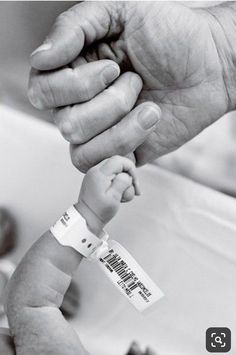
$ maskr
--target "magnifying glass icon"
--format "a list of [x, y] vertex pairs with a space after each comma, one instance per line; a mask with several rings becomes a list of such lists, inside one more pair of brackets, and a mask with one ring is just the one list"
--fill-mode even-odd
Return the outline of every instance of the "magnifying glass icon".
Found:
[[215, 343], [219, 343], [222, 344], [222, 340], [220, 336], [216, 336], [215, 339]]

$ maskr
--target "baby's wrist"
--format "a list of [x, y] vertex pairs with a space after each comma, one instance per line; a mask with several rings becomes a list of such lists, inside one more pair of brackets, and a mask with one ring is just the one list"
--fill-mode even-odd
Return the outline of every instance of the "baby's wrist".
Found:
[[83, 200], [79, 199], [77, 203], [74, 206], [76, 209], [82, 216], [86, 221], [87, 225], [91, 232], [98, 236], [100, 235], [102, 231], [105, 226], [105, 223], [100, 220], [99, 218], [89, 207]]

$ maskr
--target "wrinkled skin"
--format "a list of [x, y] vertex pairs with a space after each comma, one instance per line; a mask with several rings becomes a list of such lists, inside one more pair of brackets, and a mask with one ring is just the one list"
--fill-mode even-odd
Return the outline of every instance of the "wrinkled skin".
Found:
[[[143, 88], [140, 94], [139, 101], [155, 101], [162, 109], [163, 120], [154, 133], [136, 151], [139, 163], [144, 163], [149, 160], [168, 152], [180, 146], [225, 113], [228, 107], [228, 99], [222, 75], [222, 67], [210, 27], [207, 21], [207, 17], [198, 10], [193, 10], [178, 4], [160, 4], [154, 3], [127, 4], [128, 10], [123, 9], [125, 20], [125, 27], [118, 40], [101, 46], [99, 58], [104, 59], [111, 49], [112, 51], [110, 59], [114, 60], [124, 67], [128, 66], [130, 70], [139, 74], [143, 81]], [[93, 59], [93, 55], [88, 58]]]
[[[220, 117], [230, 109], [230, 100], [227, 90], [227, 84], [223, 76], [226, 64], [224, 57], [217, 47], [216, 38], [226, 37], [221, 27], [216, 25], [217, 21], [208, 10], [192, 9], [177, 3], [155, 2], [135, 3], [131, 2], [117, 3], [108, 3], [79, 4], [73, 7], [58, 18], [53, 33], [48, 36], [55, 42], [61, 40], [61, 46], [52, 50], [52, 55], [43, 53], [32, 56], [32, 65], [39, 69], [54, 69], [70, 62], [80, 53], [89, 62], [99, 59], [110, 59], [118, 63], [123, 71], [127, 70], [137, 73], [144, 83], [137, 103], [152, 101], [160, 106], [162, 113], [162, 119], [154, 131], [140, 143], [130, 127], [121, 132], [116, 140], [110, 133], [110, 138], [116, 147], [110, 150], [114, 154], [126, 155], [135, 152], [137, 164], [141, 165], [177, 148], [196, 135], [203, 129]], [[89, 141], [83, 141], [83, 145], [73, 145], [71, 151], [73, 163], [84, 171], [90, 166], [109, 156], [109, 152], [101, 152], [104, 134], [95, 134], [96, 140]], [[64, 30], [68, 28], [73, 29], [74, 34], [70, 34], [68, 42], [74, 44], [72, 54], [69, 46], [62, 46], [63, 39], [59, 40], [55, 34], [60, 28]], [[43, 72], [39, 72], [38, 76], [31, 81], [31, 87], [36, 87]], [[81, 53], [81, 27], [87, 44]], [[73, 143], [73, 132], [66, 131], [66, 138]], [[44, 86], [38, 92], [38, 99], [42, 98], [45, 93]], [[104, 116], [109, 114], [103, 101], [104, 111]], [[58, 126], [65, 135], [63, 127], [59, 121]], [[129, 145], [130, 141], [137, 140], [137, 144]], [[67, 121], [71, 119], [67, 109]], [[109, 131], [105, 138], [109, 143]], [[93, 105], [94, 99], [90, 99], [89, 104]], [[77, 41], [79, 48], [75, 49]], [[73, 119], [79, 120], [79, 116]], [[93, 76], [91, 82], [95, 81]]]

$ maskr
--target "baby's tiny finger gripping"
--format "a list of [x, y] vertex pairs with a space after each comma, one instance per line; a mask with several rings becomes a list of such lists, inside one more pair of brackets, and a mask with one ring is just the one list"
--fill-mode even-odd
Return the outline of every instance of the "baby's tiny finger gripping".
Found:
[[116, 195], [119, 200], [121, 201], [124, 193], [131, 185], [132, 187], [132, 177], [127, 173], [126, 173], [123, 172], [116, 175], [112, 182], [111, 189]]

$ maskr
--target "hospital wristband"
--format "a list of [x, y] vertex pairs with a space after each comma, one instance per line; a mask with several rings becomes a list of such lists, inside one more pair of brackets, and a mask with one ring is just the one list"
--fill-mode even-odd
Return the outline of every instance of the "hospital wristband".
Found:
[[108, 241], [108, 235], [103, 231], [99, 238], [90, 231], [85, 220], [73, 205], [61, 217], [50, 230], [52, 234], [61, 245], [71, 247], [89, 260], [96, 262], [102, 271], [110, 280], [113, 284], [140, 313], [145, 310], [163, 297], [163, 293], [160, 289], [152, 280], [126, 249], [116, 241]]
[[61, 218], [49, 229], [52, 234], [61, 245], [71, 247], [77, 251], [82, 255], [87, 258], [94, 255], [99, 255], [98, 250], [101, 246], [104, 251], [104, 243], [107, 238], [108, 240], [108, 235], [103, 231], [100, 238], [91, 232], [88, 227], [86, 221], [73, 205], [61, 216]]

